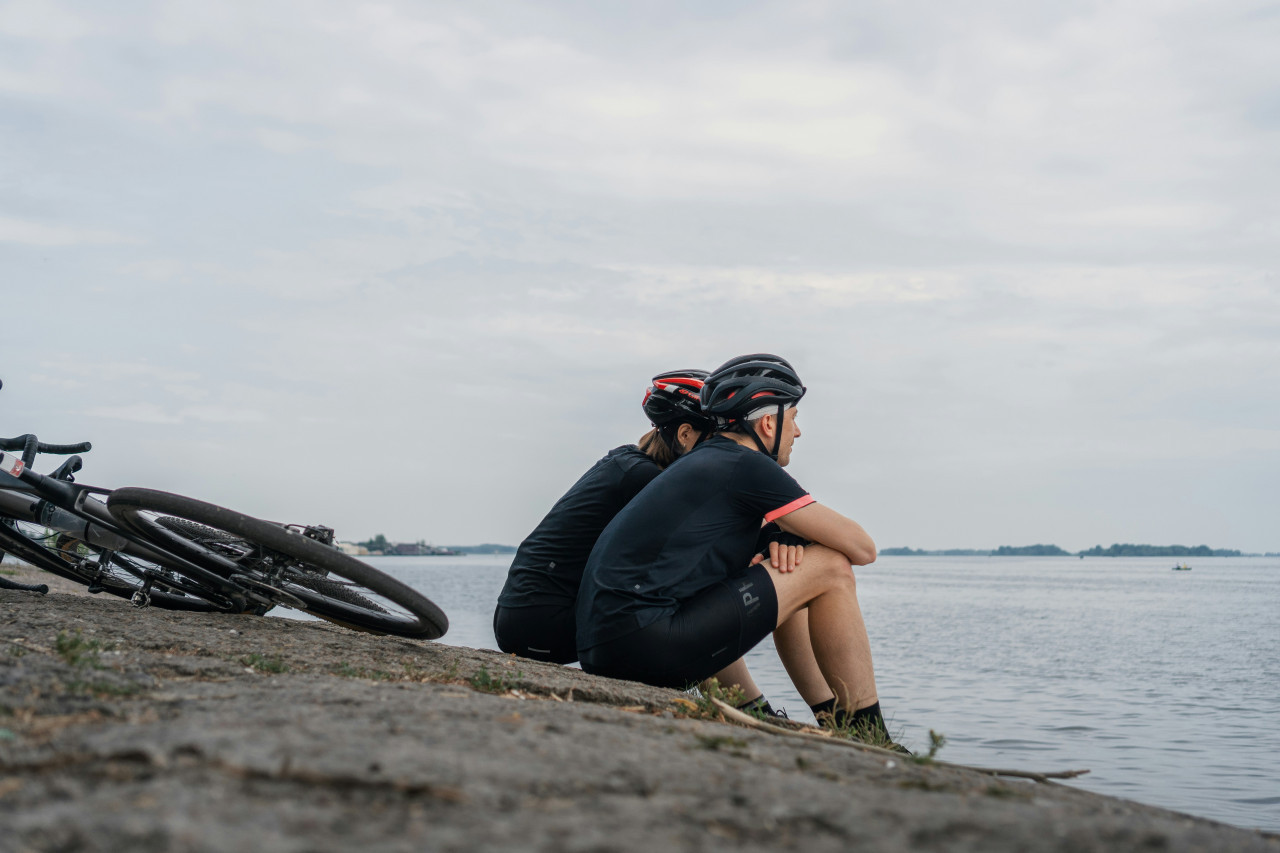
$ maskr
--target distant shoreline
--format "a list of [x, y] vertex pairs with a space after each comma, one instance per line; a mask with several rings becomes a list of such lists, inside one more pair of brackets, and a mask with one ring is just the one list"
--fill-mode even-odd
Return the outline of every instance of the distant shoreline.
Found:
[[1215, 549], [1205, 545], [1195, 546], [1169, 545], [1163, 546], [1139, 544], [1117, 543], [1107, 548], [1098, 545], [1093, 548], [1080, 551], [1068, 551], [1055, 545], [1001, 546], [995, 549], [915, 549], [908, 547], [895, 547], [880, 549], [878, 553], [882, 556], [1000, 556], [1097, 557], [1280, 557], [1280, 553], [1273, 552], [1259, 553], [1246, 553], [1236, 549]]

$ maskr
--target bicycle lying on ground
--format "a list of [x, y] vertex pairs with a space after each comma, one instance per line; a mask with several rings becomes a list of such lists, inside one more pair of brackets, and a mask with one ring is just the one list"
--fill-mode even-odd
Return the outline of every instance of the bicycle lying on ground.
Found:
[[[56, 445], [41, 443], [33, 434], [0, 440], [0, 549], [55, 575], [86, 585], [91, 593], [104, 592], [130, 599], [136, 605], [178, 610], [266, 614], [274, 605], [297, 609], [354, 629], [425, 639], [439, 639], [448, 629], [448, 618], [433, 602], [408, 586], [338, 550], [330, 527], [272, 523], [187, 497], [143, 488], [109, 489], [75, 483], [75, 475], [90, 444]], [[49, 475], [38, 474], [30, 467], [39, 453], [70, 457]], [[0, 577], [0, 587], [46, 591], [43, 585], [21, 585]]]

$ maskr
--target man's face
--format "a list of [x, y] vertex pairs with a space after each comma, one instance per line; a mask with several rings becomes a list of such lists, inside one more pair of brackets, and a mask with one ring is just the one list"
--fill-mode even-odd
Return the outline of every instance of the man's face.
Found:
[[789, 463], [794, 440], [800, 436], [801, 432], [796, 422], [797, 408], [793, 407], [785, 412], [782, 422], [782, 430], [781, 441], [779, 445], [778, 458], [779, 465], [784, 467]]

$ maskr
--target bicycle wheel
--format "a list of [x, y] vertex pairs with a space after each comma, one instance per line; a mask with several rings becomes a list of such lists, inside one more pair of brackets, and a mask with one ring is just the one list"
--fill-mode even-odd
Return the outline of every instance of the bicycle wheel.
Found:
[[[163, 548], [246, 587], [284, 594], [275, 603], [298, 608], [341, 625], [367, 631], [434, 640], [446, 634], [448, 618], [432, 601], [406, 585], [320, 541], [281, 524], [265, 521], [205, 502], [168, 493], [140, 488], [116, 489], [107, 499], [108, 510], [127, 528]], [[319, 528], [304, 528], [311, 533]]]
[[221, 601], [211, 592], [212, 601], [185, 578], [162, 566], [118, 553], [111, 554], [104, 561], [100, 550], [64, 534], [54, 532], [34, 523], [7, 518], [0, 521], [0, 549], [47, 572], [87, 586], [92, 594], [102, 592], [131, 600], [136, 604], [148, 604], [164, 609], [203, 612], [231, 609], [230, 602]]

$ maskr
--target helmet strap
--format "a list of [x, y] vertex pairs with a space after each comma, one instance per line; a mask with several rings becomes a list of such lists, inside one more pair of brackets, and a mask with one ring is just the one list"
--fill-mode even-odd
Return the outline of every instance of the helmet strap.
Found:
[[751, 422], [745, 422], [750, 427], [743, 431], [751, 436], [760, 452], [766, 454], [776, 462], [780, 448], [782, 425], [786, 409], [785, 404], [779, 404], [777, 408], [777, 414], [775, 426], [775, 438], [771, 452], [760, 438], [755, 425]]
[[781, 434], [783, 430], [783, 424], [785, 416], [785, 404], [779, 404], [777, 408], [777, 415], [775, 425], [775, 439], [772, 453], [770, 455], [775, 462], [778, 461], [778, 457], [780, 449]]

